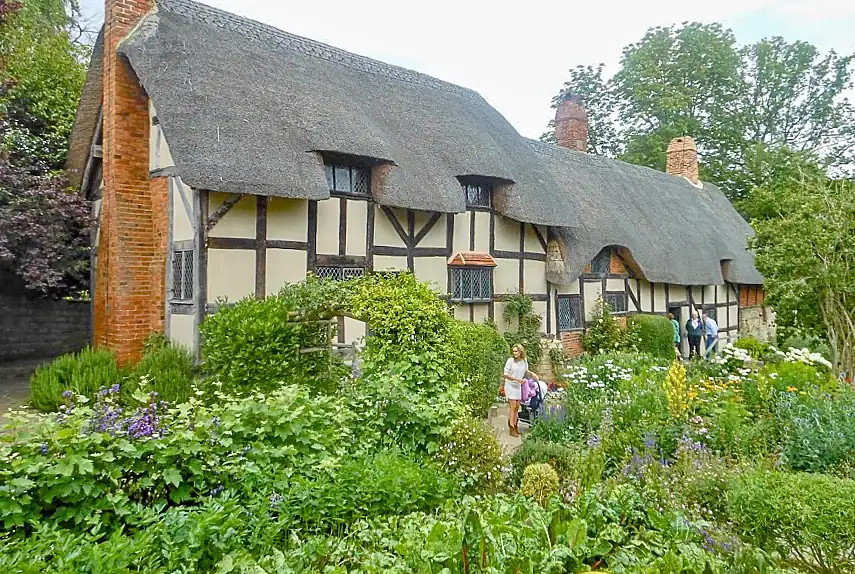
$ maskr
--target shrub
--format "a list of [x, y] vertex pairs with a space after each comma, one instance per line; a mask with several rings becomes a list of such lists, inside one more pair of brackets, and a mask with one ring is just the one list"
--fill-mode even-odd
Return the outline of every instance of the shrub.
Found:
[[344, 527], [361, 518], [372, 518], [393, 515], [402, 515], [419, 511], [430, 511], [460, 494], [459, 485], [453, 477], [429, 462], [411, 459], [394, 452], [380, 452], [347, 461], [330, 475], [318, 479], [302, 478], [289, 485], [281, 494], [275, 493], [276, 510], [288, 517], [286, 523], [303, 526], [311, 530], [322, 531]]
[[770, 350], [770, 345], [755, 338], [756, 337], [742, 337], [734, 343], [734, 347], [741, 348], [748, 352], [750, 357], [756, 360], [762, 360], [766, 357]]
[[519, 449], [511, 457], [511, 471], [508, 476], [508, 483], [514, 487], [519, 487], [522, 480], [524, 470], [531, 465], [546, 463], [553, 467], [558, 475], [559, 482], [563, 485], [574, 479], [577, 468], [579, 455], [577, 449], [569, 445], [535, 438], [529, 438], [523, 442]]
[[331, 359], [329, 352], [299, 353], [302, 348], [326, 348], [329, 344], [332, 333], [326, 320], [340, 310], [346, 300], [345, 287], [336, 282], [309, 278], [306, 282], [285, 286], [279, 294], [262, 299], [248, 297], [232, 306], [223, 305], [215, 315], [208, 317], [201, 327], [203, 338], [203, 354], [206, 368], [218, 377], [227, 391], [247, 394], [254, 390], [271, 391], [285, 384], [299, 384], [308, 392], [329, 391], [335, 384], [330, 382]]
[[40, 411], [51, 412], [56, 411], [64, 402], [63, 393], [68, 390], [77, 395], [92, 397], [102, 388], [109, 387], [120, 382], [122, 373], [113, 354], [106, 350], [94, 350], [88, 347], [77, 353], [64, 355], [45, 365], [41, 366], [35, 371], [30, 380], [31, 392], [31, 404]]
[[803, 570], [815, 572], [851, 572], [855, 566], [855, 504], [855, 481], [825, 475], [795, 474], [772, 471], [754, 471], [735, 481], [728, 494], [728, 503], [731, 519], [737, 526], [740, 533], [766, 548], [777, 548]]
[[146, 341], [143, 357], [122, 385], [122, 391], [127, 400], [142, 386], [145, 393], [156, 392], [161, 400], [173, 403], [185, 402], [193, 395], [196, 372], [193, 356], [184, 348], [174, 344], [160, 334], [154, 334]]
[[504, 364], [510, 353], [508, 344], [494, 326], [484, 324], [480, 325], [457, 320], [453, 325], [455, 360], [456, 364], [455, 372], [459, 374], [461, 385], [462, 399], [470, 415], [483, 418], [496, 398], [500, 384]]
[[[538, 365], [543, 352], [541, 330], [541, 316], [533, 312], [533, 303], [530, 297], [521, 292], [507, 295], [503, 312], [503, 318], [510, 329], [503, 334], [509, 346], [521, 344], [525, 347], [530, 365]], [[516, 330], [511, 329], [515, 326]]]
[[794, 334], [785, 339], [780, 348], [786, 351], [791, 348], [798, 349], [808, 349], [809, 351], [821, 354], [827, 360], [831, 360], [831, 351], [830, 347], [826, 341], [816, 336], [809, 336]]
[[586, 351], [590, 354], [597, 354], [619, 350], [623, 346], [624, 336], [619, 325], [611, 313], [611, 306], [600, 296], [595, 303], [592, 319], [583, 338], [583, 344]]
[[440, 450], [437, 457], [440, 462], [446, 469], [459, 475], [463, 484], [470, 490], [476, 492], [495, 491], [501, 483], [502, 475], [502, 449], [492, 428], [486, 421], [465, 417], [454, 426], [450, 436]]
[[633, 330], [637, 339], [636, 343], [638, 351], [644, 352], [663, 359], [670, 360], [675, 357], [674, 330], [672, 324], [666, 317], [658, 315], [637, 314], [629, 316], [627, 320], [628, 330]]
[[559, 492], [559, 478], [555, 469], [550, 465], [545, 463], [531, 464], [524, 470], [520, 488], [520, 493], [525, 496], [531, 498], [545, 508], [550, 499]]

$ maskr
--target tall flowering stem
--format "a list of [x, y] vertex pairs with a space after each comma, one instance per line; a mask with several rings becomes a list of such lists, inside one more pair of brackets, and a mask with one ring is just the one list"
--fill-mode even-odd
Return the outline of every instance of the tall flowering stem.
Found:
[[689, 385], [687, 379], [686, 369], [683, 364], [675, 360], [671, 365], [668, 371], [664, 386], [668, 402], [668, 406], [669, 412], [674, 419], [683, 419], [691, 406], [691, 395]]

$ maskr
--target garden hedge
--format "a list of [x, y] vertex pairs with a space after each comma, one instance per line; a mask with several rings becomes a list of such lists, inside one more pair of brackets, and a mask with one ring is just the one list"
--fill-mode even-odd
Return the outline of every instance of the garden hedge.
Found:
[[628, 328], [636, 332], [638, 351], [649, 353], [655, 356], [668, 359], [673, 359], [675, 354], [673, 326], [667, 317], [658, 315], [642, 314], [630, 315], [627, 320]]
[[455, 321], [453, 328], [456, 370], [462, 389], [462, 399], [470, 415], [484, 417], [497, 396], [505, 361], [510, 355], [509, 346], [505, 339], [494, 326], [486, 324], [477, 324], [461, 321]]

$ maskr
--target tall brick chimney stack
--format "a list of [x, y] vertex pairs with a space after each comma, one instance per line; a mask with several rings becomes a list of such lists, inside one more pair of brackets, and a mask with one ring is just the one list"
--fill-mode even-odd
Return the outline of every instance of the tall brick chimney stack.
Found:
[[699, 170], [696, 143], [692, 137], [686, 136], [681, 136], [672, 140], [668, 146], [666, 158], [666, 172], [672, 175], [684, 177], [695, 184], [699, 184]]
[[103, 190], [94, 300], [93, 343], [115, 352], [120, 364], [126, 364], [140, 357], [144, 340], [152, 331], [163, 330], [165, 315], [166, 226], [168, 222], [167, 197], [167, 181], [149, 180], [149, 136], [150, 124], [148, 99], [128, 61], [117, 53], [118, 45], [155, 5], [155, 0], [105, 0], [105, 11], [103, 86]]
[[587, 152], [588, 136], [588, 118], [581, 96], [566, 93], [561, 99], [557, 106], [555, 120], [555, 132], [558, 145], [582, 152]]

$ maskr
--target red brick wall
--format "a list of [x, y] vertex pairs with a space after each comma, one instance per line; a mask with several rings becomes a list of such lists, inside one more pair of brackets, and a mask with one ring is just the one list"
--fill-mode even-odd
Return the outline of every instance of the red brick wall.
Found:
[[574, 358], [583, 354], [584, 350], [582, 341], [583, 335], [581, 332], [562, 332], [560, 335], [564, 351], [565, 358]]
[[588, 118], [582, 100], [577, 96], [566, 96], [559, 103], [556, 110], [555, 125], [556, 142], [560, 146], [582, 152], [587, 152], [588, 132]]
[[114, 350], [121, 364], [125, 364], [138, 358], [145, 338], [155, 329], [162, 329], [164, 318], [164, 291], [166, 219], [168, 215], [163, 182], [149, 183], [149, 126], [148, 99], [128, 62], [116, 54], [118, 44], [154, 5], [154, 0], [107, 0], [105, 8], [104, 69], [104, 135], [103, 139], [104, 177], [101, 229], [95, 298], [94, 343]]
[[614, 274], [627, 274], [628, 271], [623, 261], [614, 249], [611, 254], [610, 263], [610, 272]]
[[762, 286], [752, 285], [741, 285], [739, 293], [739, 306], [743, 308], [754, 306], [763, 305], [765, 301], [765, 294]]

